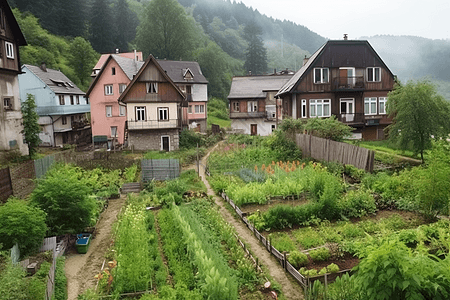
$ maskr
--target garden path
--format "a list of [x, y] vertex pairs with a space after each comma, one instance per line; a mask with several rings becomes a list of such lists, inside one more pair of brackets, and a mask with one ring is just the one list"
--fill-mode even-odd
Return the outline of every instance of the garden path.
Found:
[[82, 293], [89, 288], [95, 287], [97, 280], [93, 277], [100, 272], [104, 259], [104, 255], [111, 243], [111, 237], [112, 225], [116, 220], [119, 213], [126, 200], [126, 195], [121, 195], [120, 199], [110, 199], [107, 209], [102, 213], [97, 225], [95, 238], [91, 242], [88, 252], [85, 254], [77, 254], [69, 255], [66, 260], [65, 269], [67, 279], [68, 295], [68, 300], [73, 300], [77, 299], [78, 295]]
[[[247, 245], [255, 257], [258, 257], [261, 264], [265, 265], [273, 279], [281, 285], [284, 296], [288, 299], [296, 300], [300, 299], [304, 299], [303, 293], [301, 287], [291, 278], [289, 276], [278, 262], [266, 249], [251, 232], [242, 221], [234, 217], [234, 216], [225, 206], [226, 204], [221, 197], [216, 196], [214, 192], [211, 188], [207, 180], [204, 168], [201, 165], [200, 170], [200, 175], [207, 188], [208, 195], [214, 195], [215, 203], [220, 207], [220, 211], [224, 219], [235, 228], [237, 234]], [[208, 152], [202, 159], [202, 164], [206, 166], [208, 156], [218, 145], [218, 144], [210, 150]]]

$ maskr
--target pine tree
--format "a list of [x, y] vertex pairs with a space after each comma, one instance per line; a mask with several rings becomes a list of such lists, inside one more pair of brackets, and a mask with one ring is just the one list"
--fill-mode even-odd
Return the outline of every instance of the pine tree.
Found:
[[90, 28], [91, 33], [89, 41], [90, 41], [92, 46], [97, 52], [104, 53], [110, 53], [114, 51], [114, 42], [113, 42], [116, 31], [113, 21], [111, 8], [109, 5], [109, 0], [95, 0], [91, 9]]
[[26, 141], [28, 145], [30, 159], [36, 153], [36, 149], [41, 141], [39, 137], [40, 129], [38, 122], [39, 116], [36, 111], [35, 97], [31, 94], [27, 94], [27, 99], [22, 103], [21, 107], [23, 119], [23, 124], [24, 128], [22, 132]]
[[114, 13], [115, 23], [117, 27], [117, 32], [115, 42], [115, 46], [122, 52], [126, 52], [129, 50], [128, 43], [134, 40], [136, 33], [136, 29], [139, 23], [136, 13], [130, 10], [127, 0], [118, 0], [118, 2], [114, 8]]
[[251, 23], [247, 24], [244, 30], [244, 37], [248, 43], [248, 47], [245, 54], [246, 58], [245, 62], [244, 67], [247, 73], [252, 72], [250, 73], [254, 75], [259, 74], [264, 74], [267, 70], [267, 51], [264, 46], [263, 41], [261, 36], [262, 32], [261, 28], [254, 22], [249, 22]]

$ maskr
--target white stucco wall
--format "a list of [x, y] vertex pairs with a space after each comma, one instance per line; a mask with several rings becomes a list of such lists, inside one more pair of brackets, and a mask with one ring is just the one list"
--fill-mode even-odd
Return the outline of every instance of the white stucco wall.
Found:
[[266, 121], [262, 118], [258, 119], [254, 118], [256, 119], [232, 119], [231, 124], [231, 128], [234, 129], [243, 130], [244, 134], [251, 134], [251, 124], [257, 124], [257, 134], [261, 136], [267, 136], [271, 134], [272, 132], [272, 125], [274, 125], [277, 123], [274, 121]]
[[207, 92], [207, 84], [194, 84], [192, 87], [192, 101], [205, 101], [205, 103], [208, 99]]

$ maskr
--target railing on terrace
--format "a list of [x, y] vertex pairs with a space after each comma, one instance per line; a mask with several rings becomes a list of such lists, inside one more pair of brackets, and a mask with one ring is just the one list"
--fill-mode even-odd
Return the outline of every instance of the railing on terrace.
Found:
[[364, 77], [362, 76], [347, 76], [343, 77], [337, 77], [333, 78], [332, 87], [333, 90], [342, 91], [362, 90], [365, 88]]
[[365, 115], [362, 113], [342, 113], [344, 114], [339, 114], [338, 113], [337, 118], [340, 122], [347, 123], [361, 123], [361, 124], [365, 122]]
[[161, 121], [157, 120], [146, 120], [142, 121], [134, 120], [127, 120], [127, 125], [129, 130], [150, 129], [159, 129], [172, 128], [176, 128], [181, 127], [181, 119], [170, 119], [168, 120]]
[[230, 114], [230, 118], [263, 118], [267, 115], [265, 111], [261, 112], [231, 112]]

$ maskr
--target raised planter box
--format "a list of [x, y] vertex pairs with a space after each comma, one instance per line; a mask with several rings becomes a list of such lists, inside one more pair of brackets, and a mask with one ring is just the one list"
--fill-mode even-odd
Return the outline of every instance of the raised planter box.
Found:
[[83, 254], [87, 253], [90, 243], [91, 238], [91, 234], [87, 233], [83, 233], [81, 234], [77, 234], [76, 247], [78, 253]]

